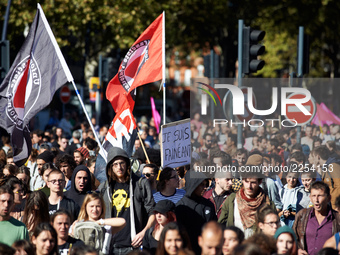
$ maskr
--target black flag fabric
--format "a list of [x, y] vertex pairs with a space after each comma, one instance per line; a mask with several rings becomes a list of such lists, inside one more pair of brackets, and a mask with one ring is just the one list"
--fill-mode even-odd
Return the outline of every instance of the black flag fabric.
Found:
[[40, 5], [38, 3], [38, 9], [32, 24], [28, 35], [24, 43], [16, 57], [9, 71], [0, 86], [0, 126], [4, 128], [11, 136], [11, 143], [13, 148], [14, 158], [14, 162], [19, 166], [23, 165], [27, 160], [31, 152], [32, 143], [31, 145], [30, 132], [28, 126], [29, 122], [36, 114], [50, 103], [55, 92], [66, 83], [74, 80], [54, 36]]

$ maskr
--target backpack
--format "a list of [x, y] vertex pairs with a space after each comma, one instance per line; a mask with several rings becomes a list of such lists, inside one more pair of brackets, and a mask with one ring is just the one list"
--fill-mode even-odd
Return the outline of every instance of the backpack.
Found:
[[85, 244], [95, 248], [101, 255], [101, 253], [103, 246], [105, 234], [105, 229], [97, 224], [97, 223], [89, 221], [85, 221], [87, 222], [79, 222], [75, 224], [74, 233], [74, 237], [83, 241]]

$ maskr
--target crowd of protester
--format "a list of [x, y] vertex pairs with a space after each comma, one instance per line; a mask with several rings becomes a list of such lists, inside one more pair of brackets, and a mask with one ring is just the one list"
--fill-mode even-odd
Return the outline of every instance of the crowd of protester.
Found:
[[[100, 142], [104, 140], [108, 130], [107, 126], [99, 127], [92, 118], [95, 131], [90, 129], [88, 123], [77, 123], [69, 114], [60, 121], [52, 116], [45, 131], [35, 130], [31, 133], [33, 151], [25, 165], [17, 167], [14, 162], [9, 136], [2, 134], [2, 147], [0, 154], [0, 254], [93, 254], [153, 254], [162, 255], [193, 254], [254, 255], [258, 254], [317, 255], [338, 254], [340, 223], [340, 155], [338, 151], [340, 140], [340, 125], [304, 126], [300, 135], [296, 128], [282, 128], [269, 125], [253, 129], [245, 128], [242, 135], [242, 148], [237, 147], [237, 126], [219, 125], [201, 121], [197, 113], [191, 121], [192, 164], [176, 168], [161, 167], [160, 141], [162, 137], [157, 132], [153, 119], [140, 118], [138, 123], [141, 139], [135, 139], [131, 158], [124, 149], [114, 147], [108, 150], [106, 169], [95, 169], [99, 147], [93, 132], [97, 132]], [[101, 182], [96, 178], [98, 170], [105, 172], [106, 180]], [[296, 141], [301, 135], [301, 142]]]

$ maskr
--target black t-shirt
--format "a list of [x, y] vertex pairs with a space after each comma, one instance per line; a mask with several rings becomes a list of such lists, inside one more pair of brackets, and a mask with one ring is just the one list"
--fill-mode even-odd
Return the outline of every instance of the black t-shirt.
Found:
[[131, 247], [131, 237], [130, 214], [130, 204], [129, 187], [129, 183], [118, 183], [116, 182], [113, 188], [112, 194], [112, 217], [123, 217], [126, 221], [126, 226], [114, 236], [114, 244], [118, 247]]
[[152, 255], [154, 255], [156, 253], [157, 245], [158, 247], [158, 242], [152, 235], [153, 230], [154, 232], [154, 227], [151, 227], [151, 228], [147, 230], [144, 236], [143, 241], [143, 248], [147, 250]]
[[74, 202], [73, 200], [68, 198], [64, 196], [62, 200], [61, 200], [59, 204], [60, 205], [56, 204], [53, 205], [49, 203], [49, 208], [48, 206], [49, 214], [52, 215], [59, 209], [62, 208], [68, 210], [72, 217], [71, 222], [75, 221], [78, 217], [80, 209], [79, 205]]
[[78, 239], [72, 238], [74, 237], [69, 236], [66, 243], [62, 245], [58, 245], [59, 255], [68, 255], [69, 253], [69, 249], [74, 248], [72, 247], [77, 247], [85, 245], [84, 242]]

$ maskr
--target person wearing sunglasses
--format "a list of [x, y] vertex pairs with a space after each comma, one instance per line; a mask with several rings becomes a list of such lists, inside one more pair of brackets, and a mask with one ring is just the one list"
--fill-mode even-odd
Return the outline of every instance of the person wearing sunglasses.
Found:
[[152, 193], [153, 194], [157, 192], [157, 179], [159, 168], [157, 165], [153, 164], [146, 164], [143, 169], [142, 172], [145, 177], [149, 182], [151, 187]]
[[52, 170], [48, 176], [48, 181], [47, 185], [50, 189], [50, 195], [48, 198], [49, 203], [48, 210], [50, 215], [54, 214], [55, 212], [61, 208], [68, 210], [72, 217], [71, 222], [71, 223], [76, 219], [77, 219], [79, 214], [80, 208], [78, 204], [76, 203], [71, 199], [67, 198], [64, 194], [63, 190], [65, 186], [65, 177], [63, 173], [58, 169], [54, 170]]
[[154, 199], [156, 203], [157, 203], [162, 200], [166, 199], [172, 201], [175, 205], [185, 194], [185, 190], [181, 189], [178, 189], [179, 185], [179, 177], [177, 173], [174, 169], [169, 167], [165, 167], [161, 172], [159, 176], [159, 180], [157, 186], [158, 192], [154, 194]]

